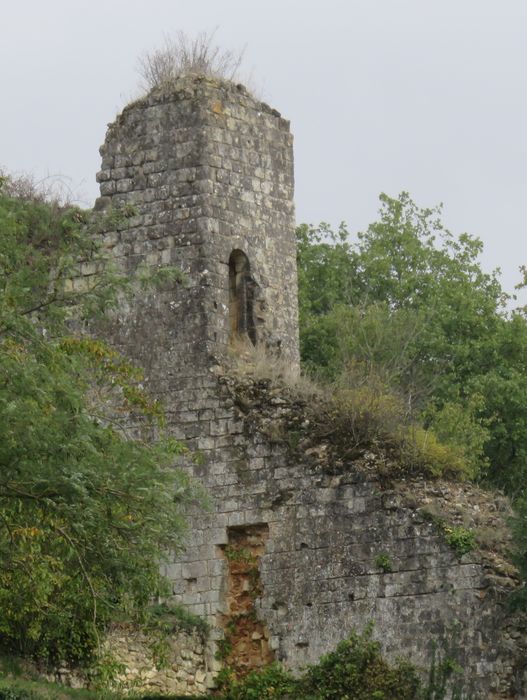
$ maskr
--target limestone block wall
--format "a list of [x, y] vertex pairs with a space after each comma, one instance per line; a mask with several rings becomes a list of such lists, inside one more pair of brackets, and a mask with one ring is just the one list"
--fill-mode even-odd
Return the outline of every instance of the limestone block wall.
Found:
[[[115, 625], [107, 634], [103, 644], [103, 656], [108, 653], [112, 666], [111, 689], [119, 694], [137, 696], [138, 693], [154, 695], [205, 695], [213, 684], [213, 673], [208, 660], [211, 654], [207, 649], [207, 642], [195, 631], [180, 630], [161, 640], [155, 633], [143, 630], [131, 625]], [[84, 672], [80, 669], [61, 666], [52, 673], [43, 674], [47, 680], [76, 688], [92, 688], [95, 679], [90, 672]], [[30, 666], [27, 672], [39, 675], [40, 669]]]
[[[228, 640], [246, 665], [257, 666], [275, 657], [295, 669], [329, 651], [353, 629], [361, 629], [372, 619], [384, 649], [391, 657], [406, 653], [415, 663], [426, 665], [431, 659], [431, 642], [453, 634], [473, 698], [519, 698], [525, 696], [525, 625], [510, 618], [501, 603], [504, 576], [489, 573], [489, 563], [474, 553], [459, 559], [417, 507], [384, 488], [375, 469], [339, 454], [327, 460], [327, 444], [312, 445], [308, 454], [290, 450], [294, 435], [307, 427], [304, 407], [278, 390], [256, 381], [241, 387], [221, 370], [231, 328], [231, 284], [229, 261], [233, 251], [242, 251], [249, 259], [256, 342], [275, 351], [294, 368], [298, 365], [297, 311], [294, 236], [292, 141], [287, 122], [275, 111], [250, 97], [242, 88], [204, 79], [184, 78], [168, 93], [153, 93], [125, 109], [109, 130], [102, 152], [100, 211], [127, 210], [127, 219], [101, 234], [119, 264], [131, 270], [139, 266], [175, 265], [185, 273], [185, 280], [125, 302], [104, 332], [106, 338], [145, 370], [147, 388], [166, 405], [168, 430], [201, 454], [202, 460], [185, 465], [209, 495], [209, 506], [191, 512], [185, 552], [174, 554], [164, 570], [172, 583], [172, 599], [211, 621], [217, 649], [229, 663]], [[391, 572], [378, 565], [380, 554], [390, 561]], [[218, 670], [211, 651], [207, 657], [208, 669]], [[288, 415], [288, 439], [279, 426]]]
[[206, 644], [197, 633], [180, 632], [170, 637], [166, 642], [162, 662], [154, 652], [155, 637], [150, 635], [123, 627], [113, 629], [108, 636], [105, 643], [114, 660], [121, 668], [115, 679], [115, 687], [124, 692], [175, 695], [204, 695], [213, 680], [207, 663]]
[[[108, 325], [95, 331], [144, 370], [146, 388], [164, 403], [169, 433], [203, 454], [203, 461], [186, 467], [208, 489], [225, 480], [222, 460], [231, 459], [233, 410], [216, 392], [217, 380], [210, 370], [226, 352], [232, 341], [232, 254], [242, 252], [249, 262], [246, 294], [250, 294], [256, 341], [296, 368], [299, 364], [294, 223], [292, 138], [287, 121], [276, 111], [252, 98], [243, 87], [191, 76], [178, 81], [169, 92], [155, 92], [127, 107], [110, 127], [101, 150], [102, 166], [97, 176], [101, 192], [95, 208], [104, 215], [108, 224], [100, 236], [117, 264], [131, 273], [141, 265], [154, 270], [160, 266], [173, 266], [183, 273], [183, 280], [123, 301]], [[215, 621], [220, 605], [224, 561], [218, 551], [226, 535], [212, 512], [196, 512], [190, 519], [188, 550], [166, 570], [173, 583], [173, 600], [182, 600], [194, 612]], [[215, 669], [213, 654], [207, 653], [208, 669]], [[89, 278], [97, 271], [83, 270]]]
[[[209, 469], [200, 475], [212, 498], [211, 509], [194, 519], [186, 551], [165, 571], [173, 581], [173, 599], [206, 616], [216, 625], [215, 638], [228, 640], [227, 649], [239, 649], [242, 662], [256, 667], [274, 657], [295, 670], [314, 662], [354, 630], [362, 630], [371, 620], [384, 652], [393, 659], [403, 654], [425, 669], [431, 662], [433, 643], [451, 643], [466, 678], [466, 689], [473, 698], [524, 698], [526, 675], [527, 626], [507, 611], [504, 592], [516, 584], [513, 567], [477, 551], [459, 557], [422, 510], [426, 493], [434, 493], [434, 484], [407, 484], [410, 494], [420, 494], [416, 501], [394, 485], [389, 488], [379, 479], [374, 454], [354, 461], [326, 456], [327, 444], [312, 445], [303, 453], [293, 450], [280, 427], [286, 415], [289, 434], [305, 428], [306, 414], [303, 406], [264, 383], [241, 383], [221, 375], [216, 395], [226, 414], [205, 449]], [[466, 507], [492, 511], [492, 499], [466, 485]], [[253, 597], [247, 571], [236, 562], [248, 562], [257, 569]], [[494, 512], [493, 526], [504, 527], [502, 515]], [[224, 660], [237, 665], [229, 650]], [[225, 556], [234, 544], [234, 557]]]
[[[118, 264], [131, 271], [141, 264], [150, 268], [171, 265], [184, 272], [184, 281], [138, 297], [132, 304], [123, 303], [106, 337], [145, 370], [149, 388], [164, 400], [169, 414], [208, 409], [198, 399], [203, 399], [211, 357], [223, 353], [229, 345], [231, 292], [229, 260], [233, 251], [241, 251], [249, 258], [251, 304], [258, 343], [274, 347], [294, 366], [298, 364], [297, 282], [294, 226], [292, 138], [287, 121], [279, 113], [250, 96], [243, 87], [201, 78], [181, 78], [168, 93], [155, 92], [125, 108], [108, 130], [102, 150], [102, 167], [98, 175], [101, 193], [95, 208], [103, 212], [126, 212], [128, 217], [101, 235]], [[177, 418], [178, 429], [187, 422], [184, 415]]]

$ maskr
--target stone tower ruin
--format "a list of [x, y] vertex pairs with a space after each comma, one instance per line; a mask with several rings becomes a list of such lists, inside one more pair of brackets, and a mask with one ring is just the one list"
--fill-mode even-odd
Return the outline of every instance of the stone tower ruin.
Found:
[[[326, 438], [304, 452], [291, 450], [294, 435], [310, 433], [301, 407], [268, 388], [248, 383], [241, 399], [219, 369], [229, 347], [237, 341], [263, 347], [295, 369], [299, 363], [293, 192], [293, 154], [288, 122], [274, 110], [250, 96], [243, 87], [198, 77], [183, 77], [168, 92], [156, 91], [127, 107], [109, 128], [101, 153], [99, 210], [124, 213], [103, 236], [105, 245], [124, 269], [173, 265], [183, 272], [183, 279], [123, 302], [105, 337], [144, 370], [148, 390], [164, 403], [169, 431], [203, 457], [185, 466], [209, 494], [209, 505], [192, 513], [184, 552], [175, 554], [165, 572], [172, 583], [172, 600], [209, 619], [219, 649], [222, 637], [231, 634], [224, 661], [255, 667], [278, 658], [294, 669], [316, 661], [350, 633], [373, 620], [384, 651], [393, 658], [403, 653], [422, 666], [430, 662], [430, 641], [454, 633], [474, 698], [522, 697], [525, 680], [521, 646], [509, 641], [521, 634], [498, 600], [509, 579], [491, 558], [471, 553], [458, 558], [432, 521], [423, 514], [417, 501], [441, 501], [443, 490], [417, 481], [397, 490], [380, 479], [370, 454], [357, 459], [337, 454]], [[461, 486], [454, 497], [470, 506], [484, 498]], [[297, 427], [286, 440], [276, 439], [284, 420]], [[213, 676], [214, 661], [207, 661]]]
[[166, 293], [151, 294], [121, 313], [112, 339], [146, 371], [150, 389], [163, 397], [171, 411], [193, 405], [193, 398], [185, 394], [199, 386], [198, 376], [207, 373], [212, 361], [224, 352], [235, 336], [272, 348], [294, 365], [299, 363], [293, 189], [293, 151], [289, 123], [275, 111], [252, 98], [243, 87], [204, 79], [181, 79], [168, 94], [156, 93], [127, 107], [108, 130], [102, 153], [102, 168], [98, 175], [101, 192], [96, 208], [133, 208], [134, 216], [128, 220], [128, 228], [118, 233], [113, 255], [131, 269], [144, 262], [150, 267], [172, 265], [183, 271], [183, 283]]
[[[148, 390], [165, 405], [169, 432], [202, 456], [202, 463], [186, 465], [213, 499], [212, 507], [191, 518], [185, 553], [176, 557], [166, 572], [173, 584], [173, 599], [216, 624], [224, 609], [227, 566], [223, 551], [242, 525], [261, 527], [261, 515], [243, 516], [245, 509], [254, 507], [251, 481], [257, 481], [265, 462], [260, 456], [249, 465], [238, 418], [219, 393], [217, 377], [211, 371], [225, 356], [230, 346], [259, 345], [294, 369], [299, 367], [297, 290], [293, 190], [293, 150], [289, 124], [277, 111], [251, 97], [243, 86], [197, 77], [180, 78], [169, 92], [156, 91], [128, 106], [109, 128], [101, 150], [102, 168], [97, 176], [102, 196], [96, 201], [96, 210], [125, 214], [115, 229], [102, 234], [117, 263], [131, 272], [140, 266], [173, 266], [182, 272], [182, 280], [122, 304], [105, 336], [112, 344], [144, 370]], [[270, 660], [265, 649], [260, 660]]]

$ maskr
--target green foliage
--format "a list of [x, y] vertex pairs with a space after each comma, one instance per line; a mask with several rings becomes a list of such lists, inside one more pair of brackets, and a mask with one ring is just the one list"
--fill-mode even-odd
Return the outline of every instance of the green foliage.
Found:
[[469, 465], [461, 448], [447, 441], [441, 442], [431, 428], [426, 430], [416, 425], [411, 425], [401, 437], [399, 458], [402, 465], [412, 473], [421, 473], [435, 478], [442, 477], [462, 480], [472, 475]]
[[104, 693], [82, 689], [76, 689], [53, 683], [42, 680], [33, 679], [15, 678], [3, 675], [0, 679], [0, 700], [100, 700], [107, 698], [118, 697], [108, 692]]
[[[331, 400], [333, 411], [328, 417], [337, 429], [344, 434], [349, 436], [356, 445], [367, 445], [404, 431], [407, 422], [403, 403], [400, 398], [376, 377], [370, 377], [366, 380], [349, 385], [341, 380], [340, 384], [335, 387]], [[350, 378], [347, 374], [345, 380]]]
[[116, 690], [122, 686], [119, 680], [125, 670], [126, 666], [117, 660], [111, 651], [106, 650], [98, 653], [97, 657], [89, 669], [87, 674], [90, 680], [90, 687], [98, 691], [103, 693], [110, 688]]
[[208, 695], [204, 696], [200, 695], [191, 695], [193, 696], [185, 695], [178, 695], [156, 694], [141, 694], [139, 697], [143, 700], [210, 700], [216, 696], [212, 695]]
[[[149, 443], [126, 436], [121, 426], [140, 420], [147, 433], [161, 435], [162, 410], [137, 387], [142, 375], [101, 342], [71, 337], [68, 321], [74, 308], [77, 320], [104, 314], [130, 286], [130, 282], [111, 266], [92, 234], [92, 221], [86, 212], [37, 199], [13, 198], [0, 193], [0, 644], [4, 651], [52, 662], [88, 660], [96, 653], [100, 631], [117, 615], [140, 613], [160, 588], [159, 561], [181, 540], [184, 505], [194, 494], [182, 474], [172, 466], [183, 447], [178, 442], [161, 438]], [[88, 278], [77, 284], [82, 269]]]
[[142, 629], [150, 635], [152, 641], [150, 646], [155, 664], [158, 669], [167, 667], [170, 659], [170, 641], [174, 635], [181, 631], [189, 633], [196, 632], [204, 642], [209, 635], [210, 627], [206, 620], [192, 613], [180, 605], [172, 605], [164, 603], [149, 606], [144, 613], [141, 622]]
[[333, 376], [337, 362], [335, 341], [338, 336], [338, 321], [331, 312], [338, 305], [352, 303], [351, 288], [354, 265], [346, 230], [343, 225], [336, 234], [325, 223], [316, 229], [303, 224], [297, 230], [297, 249], [301, 355], [306, 366], [310, 369], [327, 376]]
[[463, 668], [455, 661], [456, 652], [454, 640], [459, 627], [456, 623], [439, 644], [434, 640], [432, 644], [432, 659], [428, 673], [427, 683], [419, 695], [420, 700], [444, 700], [448, 697], [452, 700], [462, 700], [467, 697], [463, 692]]
[[317, 665], [309, 666], [298, 680], [275, 663], [261, 671], [248, 674], [244, 679], [238, 679], [228, 670], [222, 675], [220, 691], [223, 698], [231, 700], [256, 700], [262, 698], [288, 698], [292, 700], [331, 700], [335, 698], [359, 700], [371, 700], [375, 698], [379, 700], [408, 700], [416, 698], [420, 684], [415, 669], [405, 661], [400, 661], [394, 666], [390, 666], [382, 657], [379, 644], [371, 639], [371, 627], [361, 635], [353, 633], [348, 640], [341, 642], [335, 651], [321, 658]]
[[523, 494], [527, 480], [527, 403], [525, 399], [527, 392], [527, 324], [524, 315], [515, 314], [509, 319], [501, 319], [496, 334], [489, 339], [489, 348], [484, 371], [472, 379], [474, 392], [484, 397], [485, 405], [481, 413], [487, 421], [490, 437], [485, 449], [489, 461], [488, 474], [489, 480], [515, 499]]
[[15, 687], [3, 688], [0, 687], [0, 700], [34, 700], [37, 696], [30, 690]]
[[240, 678], [230, 668], [226, 668], [217, 676], [218, 696], [226, 700], [257, 700], [268, 698], [279, 700], [354, 700], [444, 700], [448, 697], [457, 700], [462, 700], [463, 672], [455, 660], [455, 651], [447, 640], [432, 645], [432, 659], [427, 675], [426, 683], [421, 682], [416, 668], [408, 660], [400, 659], [393, 665], [388, 664], [382, 656], [379, 643], [372, 639], [372, 628], [370, 624], [362, 634], [352, 633], [348, 639], [338, 644], [336, 650], [322, 657], [316, 665], [308, 666], [300, 677], [295, 677], [276, 663]]
[[443, 530], [446, 542], [451, 546], [459, 557], [460, 557], [474, 549], [476, 545], [474, 532], [461, 526], [452, 526], [444, 525]]
[[257, 563], [257, 559], [254, 554], [252, 554], [250, 550], [244, 547], [230, 545], [225, 547], [224, 552], [226, 558], [230, 561], [234, 561], [250, 563]]
[[472, 476], [471, 465], [464, 446], [447, 441], [443, 442], [439, 440], [432, 426], [426, 429], [418, 425], [407, 413], [403, 398], [373, 374], [358, 381], [355, 374], [343, 373], [338, 383], [332, 387], [332, 394], [328, 401], [320, 402], [315, 405], [312, 421], [324, 435], [331, 434], [333, 445], [339, 445], [342, 454], [350, 454], [358, 448], [369, 448], [381, 445], [392, 457], [389, 467], [382, 467], [385, 476], [407, 473], [412, 474], [422, 474], [435, 478], [440, 477], [453, 478], [462, 480]]
[[[387, 395], [393, 392], [404, 408], [404, 420], [425, 430], [417, 440], [439, 465], [452, 458], [454, 471], [475, 478], [485, 477], [514, 497], [519, 495], [527, 480], [527, 325], [524, 312], [505, 313], [506, 298], [495, 273], [485, 274], [480, 267], [481, 241], [466, 234], [455, 237], [442, 226], [440, 209], [419, 209], [405, 192], [395, 199], [382, 194], [379, 219], [352, 240], [343, 225], [334, 233], [323, 223], [318, 229], [303, 225], [298, 230], [298, 252], [301, 350], [305, 367], [335, 382], [344, 375], [349, 386], [356, 391], [364, 384], [381, 383]], [[447, 443], [452, 450], [450, 455], [438, 445]]]
[[232, 651], [233, 647], [232, 643], [228, 637], [217, 641], [217, 648], [215, 656], [219, 661], [224, 660], [228, 658]]
[[384, 553], [379, 553], [375, 558], [374, 562], [376, 567], [380, 569], [385, 573], [393, 572], [393, 564], [391, 558], [388, 554]]
[[298, 683], [298, 697], [312, 698], [318, 700], [337, 698], [360, 700], [370, 700], [374, 698], [386, 700], [391, 698], [399, 700], [414, 698], [420, 683], [415, 670], [407, 661], [400, 661], [394, 666], [390, 666], [382, 657], [379, 644], [371, 639], [371, 628], [368, 628], [363, 635], [354, 634], [347, 640], [340, 643], [334, 652], [322, 657], [317, 665], [309, 667]]
[[220, 697], [230, 700], [257, 700], [274, 699], [278, 700], [285, 697], [293, 699], [298, 697], [295, 693], [297, 684], [292, 675], [275, 662], [259, 671], [255, 671], [250, 673], [242, 679], [237, 679], [234, 673], [229, 669], [224, 669], [217, 678], [217, 684]]
[[430, 406], [427, 411], [427, 423], [429, 427], [428, 433], [432, 430], [434, 434], [443, 444], [448, 446], [450, 455], [445, 458], [452, 460], [452, 464], [462, 468], [470, 478], [474, 479], [486, 472], [489, 460], [484, 453], [484, 449], [489, 439], [489, 421], [481, 416], [485, 405], [485, 399], [479, 394], [472, 394], [462, 405], [460, 402], [448, 401], [443, 404], [441, 408]]
[[195, 631], [205, 640], [210, 632], [210, 627], [207, 621], [203, 618], [191, 612], [186, 608], [180, 605], [176, 605], [164, 603], [149, 606], [145, 615], [145, 623], [146, 629], [162, 629], [167, 635], [182, 631], [191, 633]]
[[447, 543], [456, 553], [458, 557], [460, 557], [476, 548], [476, 532], [460, 525], [454, 525], [450, 524], [440, 517], [424, 509], [420, 511], [424, 516], [436, 525], [443, 535]]

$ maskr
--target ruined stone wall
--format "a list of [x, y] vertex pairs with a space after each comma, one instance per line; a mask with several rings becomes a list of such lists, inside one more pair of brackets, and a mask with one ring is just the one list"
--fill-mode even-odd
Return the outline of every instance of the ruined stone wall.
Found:
[[[428, 515], [441, 506], [449, 523], [474, 513], [480, 528], [505, 532], [507, 512], [499, 513], [493, 497], [468, 485], [456, 487], [418, 481], [388, 484], [380, 478], [375, 454], [353, 459], [331, 452], [328, 440], [310, 442], [302, 449], [291, 449], [298, 436], [309, 434], [305, 406], [264, 382], [240, 382], [226, 375], [220, 377], [218, 396], [231, 414], [210, 453], [211, 472], [205, 480], [213, 498], [212, 510], [195, 527], [187, 552], [166, 572], [174, 578], [174, 599], [209, 615], [218, 627], [217, 637], [227, 639], [227, 661], [232, 647], [241, 648], [248, 664], [258, 667], [271, 654], [294, 670], [316, 661], [354, 630], [362, 630], [371, 620], [384, 652], [393, 660], [403, 654], [425, 669], [431, 662], [433, 643], [450, 645], [464, 671], [466, 690], [475, 698], [524, 698], [527, 639], [525, 621], [515, 619], [506, 611], [505, 594], [517, 584], [513, 567], [497, 553], [476, 551], [459, 556]], [[257, 573], [252, 580], [240, 562], [256, 562]], [[239, 590], [246, 592], [247, 613], [240, 615]], [[224, 555], [232, 548], [233, 557]]]
[[[141, 630], [134, 625], [115, 625], [108, 632], [103, 642], [102, 653], [102, 664], [107, 657], [112, 666], [108, 670], [110, 677], [104, 680], [111, 686], [106, 689], [122, 695], [131, 695], [135, 696], [139, 693], [154, 695], [205, 695], [213, 684], [213, 675], [208, 664], [207, 641], [196, 631], [180, 630], [165, 637], [150, 631]], [[26, 666], [28, 675], [43, 676], [46, 680], [77, 688], [93, 688], [100, 680], [93, 671], [85, 671], [64, 665], [58, 668], [52, 673], [43, 673], [41, 669], [22, 660], [22, 667]]]
[[[230, 340], [229, 259], [233, 251], [242, 250], [250, 261], [254, 298], [257, 344], [269, 347], [293, 367], [299, 366], [294, 225], [292, 140], [288, 123], [275, 111], [248, 95], [243, 87], [202, 78], [182, 78], [169, 93], [155, 92], [126, 108], [109, 129], [102, 150], [102, 168], [98, 175], [102, 194], [95, 207], [109, 215], [123, 213], [114, 229], [103, 232], [103, 240], [118, 264], [132, 271], [142, 263], [151, 268], [170, 264], [183, 271], [185, 280], [124, 302], [104, 333], [107, 340], [144, 369], [147, 389], [164, 403], [169, 432], [203, 454], [203, 462], [187, 467], [209, 490], [231, 478], [224, 467], [238, 438], [231, 436], [232, 411], [215, 392], [216, 378], [209, 370], [227, 350]], [[197, 614], [216, 615], [222, 566], [215, 546], [224, 542], [213, 517], [200, 514], [191, 523], [192, 542], [187, 557], [170, 568], [175, 594]]]
[[[141, 264], [151, 269], [172, 265], [183, 273], [184, 279], [124, 301], [108, 325], [96, 331], [144, 370], [146, 388], [165, 405], [168, 432], [202, 454], [203, 460], [185, 466], [210, 491], [227, 479], [222, 461], [231, 459], [232, 440], [228, 432], [233, 412], [216, 393], [217, 380], [210, 370], [227, 351], [233, 341], [249, 342], [248, 338], [232, 337], [232, 253], [241, 251], [249, 260], [248, 285], [254, 324], [253, 341], [285, 360], [294, 369], [299, 365], [293, 190], [293, 151], [289, 124], [279, 113], [250, 96], [243, 87], [202, 78], [183, 78], [168, 92], [155, 92], [127, 107], [110, 127], [101, 150], [102, 166], [97, 176], [102, 194], [95, 205], [109, 223], [100, 236], [118, 265], [133, 273]], [[166, 569], [173, 582], [173, 600], [184, 602], [192, 612], [215, 620], [221, 605], [224, 560], [218, 547], [224, 543], [225, 532], [212, 513], [197, 512], [190, 520], [187, 552]], [[210, 652], [207, 657], [210, 671], [220, 667]], [[89, 278], [97, 270], [84, 270]]]
[[176, 695], [205, 695], [210, 684], [211, 676], [207, 663], [206, 645], [199, 634], [181, 631], [167, 639], [161, 651], [157, 648], [159, 642], [154, 635], [123, 627], [115, 627], [110, 633], [105, 641], [105, 647], [111, 654], [114, 661], [120, 668], [114, 680], [114, 687], [122, 692]]
[[[97, 175], [102, 193], [95, 207], [102, 212], [125, 211], [129, 216], [103, 235], [117, 262], [131, 270], [144, 263], [149, 268], [172, 265], [184, 272], [184, 282], [137, 298], [132, 306], [123, 305], [109, 334], [111, 341], [146, 370], [149, 388], [164, 399], [169, 412], [201, 410], [201, 384], [205, 383], [211, 357], [223, 353], [229, 344], [229, 259], [233, 251], [241, 250], [250, 262], [250, 292], [257, 342], [279, 349], [281, 356], [298, 366], [298, 336], [294, 226], [292, 141], [288, 123], [274, 110], [250, 97], [243, 87], [200, 78], [182, 78], [168, 94], [156, 92], [126, 108], [108, 130], [102, 153], [102, 169]], [[184, 416], [178, 418], [178, 424], [186, 423]]]
[[[254, 668], [275, 658], [296, 669], [329, 651], [353, 629], [362, 629], [372, 619], [384, 650], [393, 657], [406, 653], [418, 665], [430, 662], [432, 642], [454, 634], [459, 656], [475, 698], [524, 696], [523, 630], [515, 626], [500, 603], [505, 575], [489, 574], [489, 563], [475, 553], [458, 558], [435, 527], [414, 504], [383, 485], [376, 472], [344, 455], [327, 457], [327, 443], [312, 445], [306, 453], [290, 451], [298, 433], [306, 430], [306, 412], [276, 389], [235, 385], [221, 369], [230, 334], [229, 261], [232, 251], [242, 250], [250, 260], [257, 344], [278, 350], [293, 369], [298, 365], [296, 281], [293, 223], [293, 181], [291, 139], [286, 120], [239, 88], [203, 79], [182, 79], [170, 94], [155, 93], [127, 108], [111, 127], [102, 150], [101, 195], [96, 207], [107, 212], [131, 205], [127, 220], [102, 234], [118, 263], [133, 270], [141, 261], [150, 266], [173, 264], [186, 272], [186, 280], [122, 304], [105, 337], [145, 369], [147, 388], [166, 405], [169, 431], [200, 452], [202, 459], [184, 467], [205, 486], [210, 505], [192, 512], [185, 551], [174, 555], [164, 571], [172, 582], [172, 600], [209, 619], [222, 661]], [[222, 664], [210, 654], [206, 663], [212, 673]], [[279, 425], [282, 416], [290, 415], [286, 437]], [[391, 566], [380, 567], [380, 554]]]

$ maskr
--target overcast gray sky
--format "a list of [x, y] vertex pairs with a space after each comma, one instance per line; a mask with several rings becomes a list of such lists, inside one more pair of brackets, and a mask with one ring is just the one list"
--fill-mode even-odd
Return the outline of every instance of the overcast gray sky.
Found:
[[99, 167], [98, 146], [103, 142], [106, 125], [138, 91], [137, 56], [163, 42], [163, 34], [183, 30], [191, 34], [217, 27], [216, 40], [224, 47], [238, 49], [246, 45], [245, 64], [262, 97], [290, 120], [295, 137], [297, 222], [346, 221], [352, 231], [364, 229], [376, 216], [380, 191], [394, 196], [406, 189], [422, 207], [444, 202], [446, 223], [455, 234], [465, 231], [481, 237], [485, 244], [484, 267], [502, 267], [504, 287], [510, 292], [519, 279], [518, 266], [527, 262], [526, 212], [527, 126], [527, 0], [163, 0], [0, 0], [0, 71], [2, 91], [0, 118], [0, 164], [10, 171], [30, 171], [38, 176], [65, 175], [80, 199], [90, 206], [98, 192], [94, 177]]

